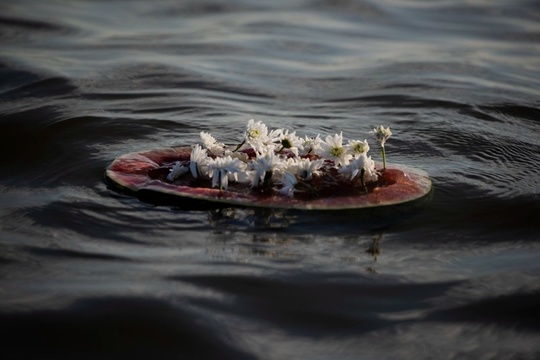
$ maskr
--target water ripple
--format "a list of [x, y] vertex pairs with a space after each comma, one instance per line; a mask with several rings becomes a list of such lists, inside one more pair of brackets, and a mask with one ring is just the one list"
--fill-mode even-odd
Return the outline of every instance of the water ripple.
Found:
[[[538, 323], [528, 318], [538, 300], [539, 254], [537, 215], [540, 211], [539, 62], [540, 7], [532, 0], [506, 2], [470, 1], [307, 0], [260, 2], [249, 0], [213, 1], [119, 1], [39, 2], [27, 0], [4, 0], [0, 5], [0, 244], [2, 323], [9, 343], [33, 342], [41, 355], [61, 358], [65, 349], [101, 356], [103, 352], [88, 348], [88, 338], [106, 341], [107, 354], [134, 356], [145, 352], [177, 358], [186, 349], [229, 358], [389, 358], [398, 353], [404, 359], [447, 358], [533, 358], [538, 352]], [[227, 144], [238, 143], [245, 125], [251, 117], [263, 121], [271, 128], [285, 127], [307, 136], [337, 134], [370, 141], [372, 158], [380, 162], [380, 148], [370, 132], [377, 125], [391, 126], [393, 133], [386, 146], [388, 161], [425, 169], [432, 178], [434, 191], [417, 207], [390, 208], [385, 212], [319, 213], [241, 209], [190, 211], [151, 204], [106, 188], [102, 174], [116, 156], [145, 149], [193, 144], [205, 130]], [[7, 352], [36, 356], [37, 352], [11, 346]], [[134, 344], [124, 330], [141, 330]]]

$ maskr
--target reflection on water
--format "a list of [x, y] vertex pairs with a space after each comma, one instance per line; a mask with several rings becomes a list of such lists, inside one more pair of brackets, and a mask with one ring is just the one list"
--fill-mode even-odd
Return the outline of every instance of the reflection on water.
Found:
[[286, 228], [294, 221], [294, 217], [288, 214], [286, 210], [258, 208], [222, 208], [209, 211], [208, 214], [208, 219], [213, 228], [217, 228], [224, 227], [229, 229], [237, 227], [240, 228], [254, 228], [263, 231], [266, 229]]
[[372, 256], [375, 262], [377, 258], [381, 253], [381, 241], [383, 234], [380, 234], [375, 236], [372, 242], [366, 250], [366, 253]]
[[[278, 209], [261, 209], [225, 208], [212, 210], [207, 212], [209, 222], [212, 227], [212, 243], [208, 249], [208, 253], [215, 259], [244, 262], [257, 262], [263, 259], [273, 259], [296, 267], [297, 262], [310, 263], [335, 262], [338, 267], [355, 271], [376, 273], [375, 263], [381, 254], [381, 245], [384, 232], [378, 229], [363, 226], [359, 221], [358, 212], [353, 213], [356, 217], [347, 219], [344, 215], [352, 216], [350, 211], [344, 212], [338, 221], [336, 216], [332, 221], [333, 227], [347, 227], [349, 233], [345, 235], [336, 230], [320, 234], [305, 227], [305, 217], [311, 217], [313, 222], [328, 221], [328, 216], [336, 213], [322, 214], [315, 212], [294, 212]], [[351, 227], [353, 223], [360, 226], [352, 233]], [[321, 254], [321, 247], [331, 246], [334, 250], [326, 249]], [[326, 260], [321, 260], [321, 255]]]

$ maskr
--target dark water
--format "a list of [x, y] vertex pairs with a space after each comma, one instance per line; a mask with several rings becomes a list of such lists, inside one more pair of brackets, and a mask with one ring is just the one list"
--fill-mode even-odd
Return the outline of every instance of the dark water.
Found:
[[[536, 359], [540, 357], [540, 204], [540, 7], [537, 1], [344, 1], [78, 1], [6, 1], [0, 3], [0, 350], [3, 359], [37, 358], [274, 359]], [[304, 134], [344, 132], [345, 137], [364, 139], [374, 125], [389, 125], [395, 134], [386, 147], [390, 161], [424, 169], [433, 177], [433, 197], [424, 207], [382, 214], [349, 213], [337, 215], [242, 210], [190, 211], [151, 205], [105, 188], [103, 171], [117, 155], [142, 149], [192, 144], [203, 129], [226, 143], [234, 143], [249, 118], [263, 120], [268, 126], [293, 128]]]

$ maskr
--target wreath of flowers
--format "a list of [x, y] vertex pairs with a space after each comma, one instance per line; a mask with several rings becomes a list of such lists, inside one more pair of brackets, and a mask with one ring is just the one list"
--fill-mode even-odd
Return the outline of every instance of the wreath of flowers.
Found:
[[204, 131], [200, 133], [200, 142], [193, 147], [188, 161], [174, 163], [166, 177], [167, 181], [174, 183], [180, 178], [190, 175], [194, 181], [211, 183], [212, 188], [218, 187], [226, 191], [231, 183], [240, 185], [253, 191], [264, 193], [277, 193], [287, 197], [303, 196], [324, 196], [325, 192], [334, 193], [345, 187], [356, 189], [361, 192], [368, 192], [377, 186], [377, 180], [386, 167], [385, 143], [392, 134], [389, 128], [381, 126], [374, 128], [372, 132], [380, 143], [383, 165], [381, 170], [375, 169], [375, 163], [368, 154], [370, 147], [367, 140], [349, 140], [345, 145], [342, 133], [326, 136], [324, 141], [319, 134], [315, 137], [297, 136], [295, 131], [280, 129], [269, 130], [264, 123], [251, 119], [243, 132], [241, 143], [233, 149], [217, 141], [211, 134]]

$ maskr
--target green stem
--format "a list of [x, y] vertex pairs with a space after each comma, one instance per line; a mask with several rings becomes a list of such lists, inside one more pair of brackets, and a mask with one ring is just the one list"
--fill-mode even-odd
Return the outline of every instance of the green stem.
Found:
[[360, 176], [361, 184], [365, 193], [369, 192], [368, 191], [366, 186], [364, 180], [365, 169], [363, 167], [361, 170]]
[[383, 170], [387, 169], [386, 168], [386, 163], [385, 148], [383, 144], [381, 152], [383, 161]]
[[242, 140], [242, 143], [241, 143], [232, 151], [233, 153], [239, 150], [241, 146], [243, 146], [245, 143], [245, 138], [243, 142]]

